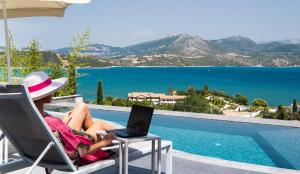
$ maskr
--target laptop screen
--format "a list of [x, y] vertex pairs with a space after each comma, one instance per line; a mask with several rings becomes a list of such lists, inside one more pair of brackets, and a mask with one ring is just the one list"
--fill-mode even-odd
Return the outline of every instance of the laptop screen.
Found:
[[131, 111], [127, 126], [127, 129], [136, 130], [144, 133], [148, 133], [149, 128], [151, 121], [154, 109], [154, 108], [142, 106], [137, 105], [133, 105]]

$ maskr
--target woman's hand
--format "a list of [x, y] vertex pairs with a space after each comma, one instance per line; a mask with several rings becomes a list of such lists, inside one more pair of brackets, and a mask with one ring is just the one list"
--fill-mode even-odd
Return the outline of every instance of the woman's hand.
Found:
[[113, 134], [109, 133], [110, 134], [105, 135], [101, 141], [105, 144], [107, 144], [105, 146], [112, 144], [112, 142], [114, 139], [115, 138]]
[[90, 147], [87, 153], [88, 154], [92, 153], [101, 148], [109, 145], [112, 144], [113, 139], [115, 138], [113, 134], [109, 134], [105, 135], [101, 141], [90, 146]]

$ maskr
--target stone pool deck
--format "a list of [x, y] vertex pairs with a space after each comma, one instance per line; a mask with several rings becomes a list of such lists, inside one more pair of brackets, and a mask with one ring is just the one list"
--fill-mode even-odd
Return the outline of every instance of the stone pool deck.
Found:
[[[300, 174], [300, 171], [271, 167], [257, 165], [231, 161], [214, 158], [203, 156], [191, 154], [180, 151], [174, 150], [173, 153], [173, 173], [176, 174], [233, 174], [264, 174], [268, 173], [285, 174]], [[168, 115], [182, 117], [188, 117], [219, 120], [238, 122], [243, 122], [261, 124], [278, 125], [282, 126], [295, 127], [300, 128], [300, 121], [291, 121], [275, 120], [256, 118], [247, 118], [224, 116], [218, 115], [204, 114], [194, 113], [180, 112], [168, 111], [156, 110], [154, 114], [164, 115]], [[129, 163], [129, 174], [151, 173], [150, 168], [150, 156], [146, 156], [137, 160], [136, 160]], [[129, 112], [131, 108], [123, 107], [109, 106], [95, 105], [89, 105], [89, 108], [92, 109]], [[95, 173], [108, 174], [118, 173], [117, 167], [110, 167]], [[49, 107], [72, 107], [76, 104], [72, 103], [68, 103], [61, 103], [53, 104], [49, 105]], [[10, 173], [13, 174], [23, 174], [27, 169], [21, 169]], [[43, 168], [36, 168], [33, 173], [36, 174], [44, 173]], [[14, 148], [10, 145], [10, 154], [15, 152]], [[162, 163], [162, 170], [164, 173], [165, 169], [164, 163]], [[164, 160], [166, 156], [162, 155], [162, 160]], [[57, 173], [62, 173], [60, 172], [54, 172]]]
[[[260, 166], [235, 162], [233, 163], [225, 160], [221, 160], [212, 158], [200, 157], [198, 155], [194, 155], [175, 150], [173, 153], [173, 174], [270, 174], [268, 173], [277, 174], [299, 174], [300, 172], [292, 170], [288, 170], [284, 169]], [[129, 174], [144, 174], [151, 173], [150, 166], [151, 157], [149, 155], [142, 158], [133, 161], [129, 163]], [[119, 169], [115, 166], [92, 173], [95, 174], [117, 174]], [[11, 174], [24, 174], [30, 168], [25, 168], [8, 173]], [[37, 167], [33, 172], [33, 174], [40, 174], [45, 173], [43, 168]], [[11, 154], [15, 152], [14, 148], [11, 145], [9, 149]], [[165, 169], [164, 162], [162, 162], [162, 173], [164, 174]], [[63, 174], [64, 172], [55, 171], [53, 174]], [[162, 156], [162, 161], [166, 160], [164, 153]]]
[[[174, 154], [173, 167], [173, 173], [237, 173], [276, 173], [285, 174], [300, 173], [300, 171], [263, 166], [238, 162], [230, 161], [214, 158], [191, 154], [175, 150]], [[260, 124], [273, 125], [300, 128], [300, 122], [298, 121], [275, 120], [271, 119], [254, 118], [250, 118], [229, 116], [208, 114], [197, 113], [181, 112], [161, 110], [155, 110], [155, 114], [164, 116], [165, 115], [179, 117], [187, 117], [207, 119], [220, 120], [227, 121]], [[109, 106], [89, 104], [90, 109], [104, 110], [126, 112], [130, 112], [131, 108], [127, 107]], [[74, 107], [75, 103], [69, 103], [65, 102], [63, 103], [59, 103], [49, 106], [56, 107]], [[134, 167], [136, 164], [144, 164], [144, 162], [138, 160], [132, 163]], [[135, 167], [142, 166], [144, 165], [138, 165]], [[148, 167], [144, 167], [145, 169]]]

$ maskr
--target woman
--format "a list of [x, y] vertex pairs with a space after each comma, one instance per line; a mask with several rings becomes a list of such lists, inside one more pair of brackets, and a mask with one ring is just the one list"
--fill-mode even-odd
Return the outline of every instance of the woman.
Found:
[[82, 102], [76, 105], [74, 109], [66, 114], [66, 116], [62, 119], [57, 118], [50, 115], [44, 111], [44, 103], [51, 103], [54, 92], [62, 88], [67, 82], [68, 78], [63, 78], [51, 80], [45, 72], [40, 71], [38, 72], [34, 72], [30, 74], [25, 78], [24, 82], [27, 87], [30, 94], [37, 108], [41, 114], [44, 118], [50, 128], [54, 133], [58, 139], [62, 144], [66, 152], [72, 161], [77, 165], [81, 165], [94, 162], [101, 159], [106, 158], [110, 155], [109, 153], [101, 150], [101, 148], [107, 146], [111, 144], [114, 137], [112, 134], [108, 134], [102, 139], [97, 135], [96, 131], [101, 130], [106, 130], [115, 129], [112, 125], [100, 120], [94, 121], [90, 113], [86, 104]]

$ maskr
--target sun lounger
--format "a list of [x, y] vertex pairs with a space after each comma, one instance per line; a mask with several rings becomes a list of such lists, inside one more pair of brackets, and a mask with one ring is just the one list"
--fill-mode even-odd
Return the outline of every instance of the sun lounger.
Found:
[[[15, 163], [11, 162], [0, 166], [1, 173], [12, 171], [23, 167], [26, 162], [30, 167], [27, 173], [31, 173], [33, 169], [37, 166], [45, 167], [51, 170], [56, 170], [74, 173], [89, 173], [97, 171], [107, 167], [112, 166], [117, 164], [117, 157], [110, 159], [104, 160], [88, 165], [79, 168], [74, 165], [65, 152], [63, 148], [49, 128], [32, 101], [29, 97], [27, 89], [22, 85], [10, 85], [6, 86], [0, 86], [0, 128], [8, 139], [14, 146], [22, 158], [22, 161], [19, 160]], [[150, 153], [151, 151], [151, 145], [143, 146], [137, 144], [130, 147], [129, 159], [132, 160]], [[172, 146], [171, 142], [164, 141], [162, 144], [162, 149], [166, 149], [168, 153], [167, 158], [167, 167], [168, 169], [166, 173], [172, 173], [172, 163]]]

